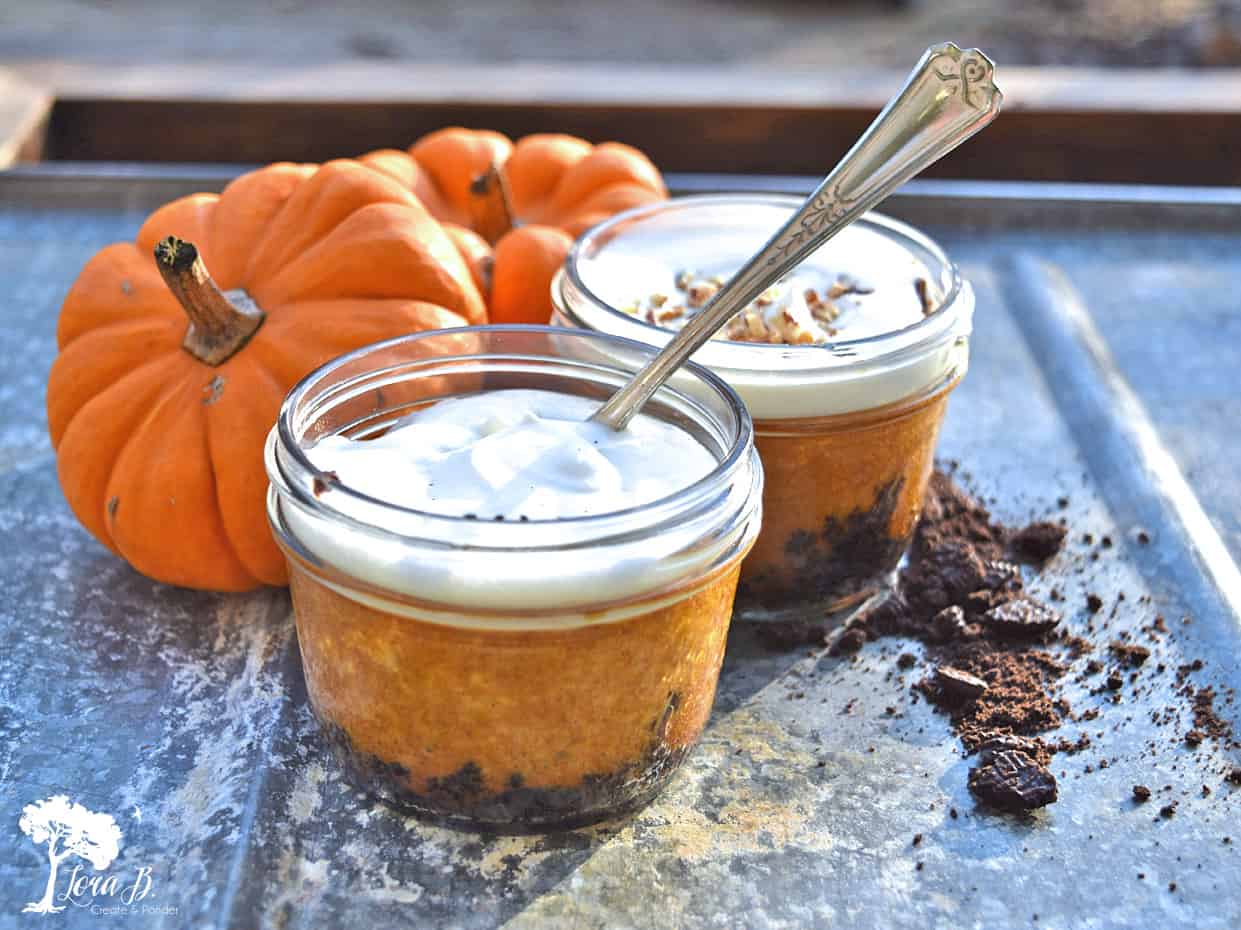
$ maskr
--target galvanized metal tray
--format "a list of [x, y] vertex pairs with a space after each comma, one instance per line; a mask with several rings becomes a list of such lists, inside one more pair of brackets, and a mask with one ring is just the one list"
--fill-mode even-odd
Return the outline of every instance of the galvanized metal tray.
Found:
[[[162, 587], [136, 575], [80, 530], [60, 496], [42, 402], [59, 304], [82, 263], [102, 244], [132, 237], [147, 212], [171, 196], [221, 186], [232, 170], [65, 165], [0, 173], [0, 649], [0, 927], [34, 926], [269, 927], [1115, 927], [1241, 927], [1241, 794], [1221, 777], [1236, 762], [1211, 741], [1192, 751], [1175, 738], [1184, 700], [1147, 662], [1145, 692], [1064, 734], [1090, 733], [1091, 750], [1055, 759], [1062, 800], [1022, 820], [977, 810], [965, 787], [967, 764], [943, 717], [906, 699], [911, 682], [893, 663], [908, 642], [870, 643], [855, 660], [766, 649], [747, 626], [734, 628], [713, 719], [701, 746], [656, 804], [624, 823], [544, 837], [487, 837], [425, 826], [370, 802], [344, 785], [308, 712], [289, 605], [283, 590], [223, 597]], [[1082, 557], [1081, 540], [1031, 584], [1064, 592], [1068, 624], [1082, 624], [1087, 589], [1120, 606], [1112, 631], [1148, 625], [1157, 612], [1174, 621], [1154, 658], [1169, 668], [1203, 659], [1191, 680], [1217, 686], [1225, 715], [1238, 716], [1222, 695], [1240, 684], [1241, 486], [1233, 465], [1241, 455], [1241, 192], [946, 183], [912, 185], [885, 207], [936, 235], [972, 279], [979, 295], [972, 370], [953, 398], [940, 453], [959, 462], [1000, 517], [1015, 521], [1056, 508], [1077, 528], [1117, 541], [1097, 562]], [[123, 833], [116, 858], [97, 872], [80, 856], [59, 864], [57, 914], [22, 914], [45, 890], [48, 849], [18, 827], [24, 806], [60, 794], [115, 819]], [[807, 180], [683, 176], [671, 180], [679, 190], [808, 190]], [[1180, 806], [1166, 821], [1130, 800], [1132, 784], [1145, 783]], [[1078, 707], [1095, 700], [1070, 676], [1064, 694]], [[1151, 715], [1169, 706], [1175, 720], [1156, 726]]]

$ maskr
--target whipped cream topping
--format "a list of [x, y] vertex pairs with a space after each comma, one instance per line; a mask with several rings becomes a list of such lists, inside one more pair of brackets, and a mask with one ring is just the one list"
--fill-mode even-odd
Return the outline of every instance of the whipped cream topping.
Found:
[[[758, 531], [762, 474], [752, 445], [727, 483], [710, 484], [720, 464], [716, 454], [681, 427], [650, 415], [637, 415], [622, 433], [585, 423], [598, 401], [550, 391], [512, 389], [446, 399], [395, 422], [386, 432], [368, 440], [327, 435], [303, 450], [317, 470], [336, 473], [314, 484], [318, 507], [308, 506], [283, 490], [274, 431], [268, 445], [268, 471], [272, 477], [276, 519], [299, 545], [327, 564], [377, 590], [322, 580], [342, 595], [377, 608], [427, 622], [476, 629], [552, 629], [619, 621], [686, 597], [685, 585], [706, 579], [711, 569], [748, 549]], [[630, 508], [675, 501], [684, 508], [676, 520]], [[596, 538], [578, 517], [611, 521]], [[420, 510], [377, 507], [369, 498]], [[447, 537], [443, 516], [458, 518]], [[383, 591], [413, 600], [383, 597]]]
[[[866, 215], [829, 240], [770, 292], [771, 303], [748, 309], [692, 357], [725, 379], [738, 392], [757, 422], [855, 413], [900, 402], [965, 371], [975, 296], [966, 281], [951, 289], [955, 270], [935, 244], [910, 227], [875, 213]], [[699, 307], [691, 307], [693, 283], [721, 284], [755, 252], [800, 203], [799, 199], [764, 195], [721, 195], [677, 199], [618, 218], [586, 234], [570, 257], [572, 265], [552, 283], [557, 323], [622, 336], [661, 348]], [[746, 314], [762, 315], [749, 334], [739, 333]], [[664, 296], [659, 308], [652, 307], [651, 295]], [[674, 375], [671, 384], [692, 390]], [[816, 314], [815, 303], [832, 305]], [[690, 271], [693, 281], [677, 280]]]
[[317, 468], [335, 473], [342, 483], [373, 498], [415, 510], [476, 520], [548, 520], [590, 516], [621, 511], [663, 498], [701, 479], [717, 466], [716, 458], [688, 432], [653, 417], [639, 414], [623, 432], [588, 420], [600, 404], [598, 400], [547, 391], [512, 389], [448, 399], [402, 418], [380, 436], [361, 441], [338, 435], [326, 436], [306, 451]]

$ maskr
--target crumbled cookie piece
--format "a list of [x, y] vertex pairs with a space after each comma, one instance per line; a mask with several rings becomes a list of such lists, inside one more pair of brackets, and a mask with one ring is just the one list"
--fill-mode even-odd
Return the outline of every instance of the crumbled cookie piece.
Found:
[[1023, 752], [1015, 750], [1003, 750], [991, 754], [969, 773], [968, 782], [969, 790], [983, 802], [999, 809], [1017, 812], [1024, 812], [1048, 805], [1058, 798], [1058, 789], [1055, 777], [1050, 771]]
[[955, 700], [968, 701], [976, 699], [986, 692], [988, 685], [983, 679], [957, 668], [941, 665], [936, 669], [933, 680], [940, 694], [947, 698]]
[[1044, 636], [1057, 626], [1061, 619], [1058, 612], [1042, 603], [1026, 597], [1017, 597], [987, 611], [982, 618], [982, 622], [993, 635], [1003, 638], [1020, 639], [1030, 639]]

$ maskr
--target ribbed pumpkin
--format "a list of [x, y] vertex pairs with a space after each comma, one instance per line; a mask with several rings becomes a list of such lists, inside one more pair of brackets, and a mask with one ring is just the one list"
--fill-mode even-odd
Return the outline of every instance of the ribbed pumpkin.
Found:
[[220, 193], [192, 195], [161, 207], [144, 223], [134, 242], [109, 245], [89, 260], [64, 301], [57, 332], [60, 353], [52, 368], [47, 393], [48, 420], [62, 488], [75, 515], [94, 536], [144, 574], [167, 583], [214, 590], [240, 590], [287, 583], [286, 567], [266, 525], [263, 444], [287, 390], [314, 367], [362, 345], [416, 331], [486, 322], [485, 303], [450, 235], [405, 188], [356, 162], [343, 160], [316, 166], [276, 164], [242, 176]]
[[[492, 322], [546, 322], [551, 314], [550, 283], [576, 237], [593, 225], [625, 209], [666, 198], [667, 192], [659, 171], [642, 152], [622, 143], [608, 142], [596, 145], [566, 134], [537, 134], [524, 137], [515, 144], [500, 133], [454, 127], [427, 134], [407, 151], [381, 150], [362, 156], [361, 161], [393, 177], [419, 197], [435, 217], [459, 229], [453, 236], [485, 286]], [[490, 257], [483, 248], [487, 243], [495, 247]]]

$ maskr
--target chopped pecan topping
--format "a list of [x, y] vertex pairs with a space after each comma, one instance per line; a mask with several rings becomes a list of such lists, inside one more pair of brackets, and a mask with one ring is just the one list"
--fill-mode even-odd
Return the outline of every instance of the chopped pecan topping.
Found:
[[[745, 309], [714, 334], [711, 338], [745, 342], [796, 345], [817, 344], [836, 337], [839, 331], [831, 325], [840, 317], [845, 306], [836, 300], [851, 295], [874, 293], [872, 289], [862, 287], [851, 277], [840, 274], [830, 286], [822, 289], [812, 287], [801, 289], [802, 301], [797, 300], [797, 291], [790, 293], [788, 281], [775, 285], [761, 294]], [[627, 313], [639, 315], [648, 322], [659, 325], [687, 319], [710, 303], [729, 278], [724, 275], [699, 276], [695, 271], [681, 270], [674, 277], [675, 288], [685, 296], [677, 303], [665, 293], [653, 293], [635, 304], [624, 308]], [[925, 309], [933, 302], [930, 282], [920, 279], [919, 293]]]
[[702, 308], [720, 290], [719, 286], [708, 282], [699, 282], [691, 284], [686, 290], [688, 305], [693, 308]]
[[779, 315], [781, 341], [790, 344], [813, 344], [817, 341], [814, 333], [802, 326], [793, 313], [786, 309]]

